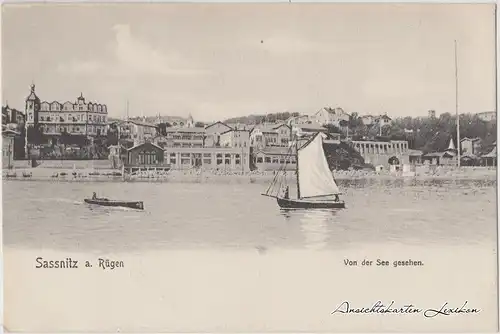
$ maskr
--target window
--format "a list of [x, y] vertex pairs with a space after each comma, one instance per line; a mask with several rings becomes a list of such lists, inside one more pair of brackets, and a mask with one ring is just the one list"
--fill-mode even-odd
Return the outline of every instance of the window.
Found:
[[278, 163], [279, 161], [278, 157], [273, 157], [272, 159], [272, 163]]
[[228, 165], [230, 165], [231, 164], [230, 159], [225, 158], [227, 159], [225, 159], [225, 164]]
[[211, 153], [205, 153], [204, 152], [203, 157], [207, 158], [211, 158]]
[[263, 162], [263, 158], [261, 157], [257, 157], [257, 163], [262, 163]]
[[222, 163], [222, 158], [217, 158], [217, 165], [221, 165]]
[[211, 159], [203, 159], [203, 164], [206, 165], [210, 165], [211, 163]]
[[267, 163], [271, 163], [271, 158], [269, 157], [265, 157], [265, 162]]
[[182, 158], [181, 160], [181, 164], [183, 165], [187, 165], [191, 164], [191, 159], [189, 158]]

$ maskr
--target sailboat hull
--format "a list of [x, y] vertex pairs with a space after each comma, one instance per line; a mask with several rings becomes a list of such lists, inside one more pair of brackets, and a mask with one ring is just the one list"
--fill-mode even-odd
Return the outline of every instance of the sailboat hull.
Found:
[[293, 209], [341, 209], [345, 208], [345, 202], [341, 201], [335, 202], [337, 201], [312, 201], [293, 199], [288, 199], [276, 197], [278, 205], [282, 208]]

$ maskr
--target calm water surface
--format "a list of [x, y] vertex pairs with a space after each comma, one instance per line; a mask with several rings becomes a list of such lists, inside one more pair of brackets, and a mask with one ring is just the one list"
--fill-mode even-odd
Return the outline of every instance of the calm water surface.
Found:
[[[452, 245], [469, 244], [496, 245], [496, 182], [476, 180], [437, 180], [427, 181], [405, 180], [358, 180], [339, 182], [344, 191], [347, 209], [338, 211], [284, 211], [279, 209], [274, 199], [259, 195], [266, 190], [267, 183], [134, 183], [34, 182], [3, 181], [4, 219], [4, 242], [6, 246], [18, 248], [108, 252], [139, 252], [144, 249], [256, 249], [262, 252], [274, 248], [291, 249], [333, 249], [354, 247], [358, 245], [391, 243], [423, 245]], [[141, 200], [145, 203], [145, 212], [116, 208], [96, 207], [83, 203], [83, 198], [91, 196], [94, 191], [100, 196], [116, 199]]]

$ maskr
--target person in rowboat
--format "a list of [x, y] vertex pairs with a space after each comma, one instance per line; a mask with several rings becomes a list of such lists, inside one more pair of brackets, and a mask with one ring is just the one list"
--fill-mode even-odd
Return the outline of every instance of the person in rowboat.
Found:
[[92, 199], [95, 200], [97, 199], [96, 193], [94, 191], [93, 194]]

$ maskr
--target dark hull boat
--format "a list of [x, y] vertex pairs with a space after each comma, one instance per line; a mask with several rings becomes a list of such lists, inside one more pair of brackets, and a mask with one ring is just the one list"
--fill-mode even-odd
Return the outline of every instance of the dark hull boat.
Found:
[[99, 205], [103, 206], [118, 207], [123, 207], [142, 210], [144, 209], [144, 206], [142, 201], [122, 201], [103, 199], [84, 199], [85, 203]]
[[277, 202], [280, 208], [289, 209], [341, 209], [345, 208], [345, 202], [341, 201], [335, 202], [337, 201], [313, 201], [293, 199], [289, 199], [281, 198], [277, 197]]

